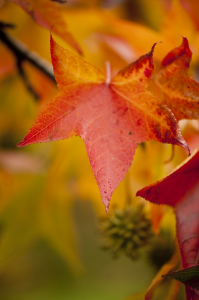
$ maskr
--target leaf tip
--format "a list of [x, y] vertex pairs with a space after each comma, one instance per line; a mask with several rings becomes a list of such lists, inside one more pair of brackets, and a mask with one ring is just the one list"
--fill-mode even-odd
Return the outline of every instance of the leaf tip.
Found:
[[141, 197], [146, 199], [147, 201], [148, 199], [146, 196], [146, 192], [145, 191], [147, 187], [146, 187], [142, 189], [138, 191], [137, 190], [136, 197]]
[[[107, 196], [102, 196], [102, 191], [100, 191], [101, 195], [102, 201], [105, 207], [106, 214], [108, 214], [109, 210], [110, 201], [111, 195], [110, 196], [106, 195]], [[106, 190], [105, 192], [104, 190], [103, 193], [107, 194]]]
[[172, 142], [173, 145], [177, 145], [183, 148], [187, 151], [189, 157], [191, 154], [191, 153], [188, 145], [184, 139], [180, 132], [179, 126], [177, 124], [177, 135], [175, 139], [174, 138], [174, 142]]
[[188, 69], [191, 59], [192, 55], [192, 51], [190, 50], [189, 45], [188, 39], [184, 36], [182, 36], [182, 44], [178, 47], [177, 47], [170, 51], [167, 55], [163, 60], [162, 62], [162, 66], [164, 67], [172, 63], [176, 60], [181, 57], [184, 57], [185, 61], [185, 65]]
[[27, 138], [27, 135], [26, 135], [23, 140], [19, 143], [18, 142], [17, 147], [20, 147], [18, 148], [29, 145], [30, 144], [31, 144], [35, 142], [31, 142], [29, 138]]
[[164, 43], [161, 41], [157, 41], [159, 42], [154, 43], [152, 47], [151, 51], [154, 51], [155, 46], [160, 43]]
[[150, 52], [149, 52], [145, 55], [140, 58], [145, 57], [149, 60], [150, 68], [151, 68], [150, 73], [151, 74], [143, 74], [148, 78], [150, 78], [152, 74], [152, 70], [154, 69], [153, 59], [153, 55], [155, 47], [158, 43], [162, 43], [161, 42], [158, 42], [154, 43], [152, 47]]
[[187, 151], [189, 157], [191, 154], [191, 152], [187, 143], [185, 141], [182, 143], [182, 147]]
[[188, 145], [180, 133], [180, 136], [178, 137], [177, 142], [173, 143], [175, 145], [181, 146], [183, 148], [187, 151], [189, 157], [191, 154], [191, 153]]
[[17, 147], [23, 147], [24, 146], [24, 142], [23, 141], [19, 143], [18, 142]]
[[53, 24], [50, 30], [50, 44], [54, 42], [54, 40], [52, 36], [52, 30], [54, 26]]
[[188, 39], [184, 36], [181, 36], [183, 40], [182, 43], [181, 47], [182, 45], [184, 48], [189, 47]]
[[[71, 43], [69, 43], [75, 50], [76, 48], [76, 50], [79, 54], [80, 55], [83, 57], [83, 52], [81, 48], [78, 43], [77, 43], [72, 39], [71, 38]], [[52, 30], [54, 26], [53, 24], [50, 30], [50, 40], [51, 50], [56, 43], [52, 36]]]
[[158, 43], [162, 43], [162, 41], [157, 41], [159, 42], [154, 43], [152, 47], [150, 52], [149, 53], [148, 52], [149, 56], [153, 56], [153, 54], [155, 47]]
[[192, 56], [192, 51], [190, 49], [188, 39], [184, 36], [182, 36], [183, 41], [182, 42], [181, 46], [180, 46], [184, 51], [184, 52], [188, 58], [189, 56], [190, 60]]
[[108, 214], [109, 210], [110, 201], [107, 199], [104, 200], [103, 198], [103, 203], [105, 207], [106, 214]]
[[139, 194], [140, 191], [141, 190], [137, 191], [136, 196], [136, 197], [140, 196], [140, 192]]

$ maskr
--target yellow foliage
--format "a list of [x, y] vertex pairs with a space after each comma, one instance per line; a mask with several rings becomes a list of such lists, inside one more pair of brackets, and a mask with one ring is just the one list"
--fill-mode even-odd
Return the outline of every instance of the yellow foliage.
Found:
[[[34, 145], [18, 150], [16, 146], [28, 130], [39, 112], [49, 100], [57, 94], [57, 87], [46, 75], [27, 61], [22, 62], [23, 67], [30, 84], [41, 98], [35, 102], [33, 96], [27, 89], [17, 67], [16, 57], [0, 39], [0, 275], [4, 272], [24, 253], [33, 247], [39, 240], [45, 240], [72, 270], [76, 274], [81, 274], [85, 267], [82, 256], [78, 233], [74, 216], [74, 206], [79, 202], [85, 204], [89, 201], [94, 209], [94, 215], [97, 219], [105, 214], [98, 187], [90, 166], [83, 141], [77, 137], [53, 143]], [[188, 38], [193, 55], [192, 68], [193, 74], [197, 76], [198, 70], [199, 36], [197, 27], [192, 17], [182, 6], [180, 1], [174, 0], [167, 6], [155, 0], [151, 1], [143, 0], [137, 1], [142, 18], [140, 24], [134, 20], [120, 19], [128, 15], [128, 4], [132, 1], [114, 1], [112, 9], [106, 10], [102, 5], [106, 1], [73, 0], [60, 5], [49, 0], [54, 8], [58, 6], [61, 13], [62, 22], [68, 28], [63, 31], [59, 25], [57, 30], [53, 20], [48, 21], [54, 25], [53, 31], [59, 35], [55, 40], [64, 47], [75, 53], [79, 45], [83, 52], [83, 58], [105, 73], [105, 61], [111, 62], [112, 76], [120, 69], [140, 56], [150, 51], [153, 44], [162, 40], [163, 44], [158, 44], [154, 52], [155, 73], [166, 54], [181, 43], [182, 35]], [[154, 231], [158, 237], [160, 229], [170, 231], [173, 241], [175, 237], [175, 221], [171, 209], [155, 206], [135, 197], [137, 191], [147, 185], [164, 177], [186, 158], [186, 154], [184, 150], [175, 147], [173, 160], [167, 164], [163, 163], [171, 157], [171, 146], [154, 142], [146, 142], [138, 146], [134, 159], [126, 177], [113, 194], [110, 206], [110, 214], [116, 207], [123, 209], [128, 205], [135, 205], [142, 201], [151, 213], [152, 223]], [[15, 24], [16, 28], [7, 28], [4, 32], [23, 43], [29, 50], [34, 52], [51, 64], [50, 49], [50, 32], [40, 26], [20, 7], [10, 1], [6, 1], [0, 9], [0, 21]], [[156, 286], [161, 287], [161, 275], [179, 264], [179, 254], [176, 246], [176, 252], [170, 261], [162, 267], [153, 280], [147, 294], [150, 300]], [[179, 289], [179, 283], [169, 283], [168, 292], [166, 300], [175, 299]], [[142, 300], [146, 292], [146, 288], [138, 294], [130, 296], [125, 300]], [[72, 42], [65, 38], [65, 32], [72, 36]], [[102, 274], [106, 273], [106, 267], [103, 266]], [[105, 281], [111, 280], [108, 273]]]

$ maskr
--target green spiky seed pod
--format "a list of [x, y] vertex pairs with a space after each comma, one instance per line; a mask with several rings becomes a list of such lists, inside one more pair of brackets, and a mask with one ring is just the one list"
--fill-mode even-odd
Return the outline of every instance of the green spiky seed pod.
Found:
[[143, 204], [140, 204], [135, 207], [127, 207], [123, 210], [121, 209], [116, 209], [111, 215], [101, 219], [100, 227], [100, 231], [102, 235], [103, 239], [102, 249], [107, 250], [111, 250], [114, 257], [117, 257], [123, 252], [132, 259], [135, 260], [139, 257], [141, 248], [142, 248], [148, 244], [152, 236], [153, 236], [151, 222]]

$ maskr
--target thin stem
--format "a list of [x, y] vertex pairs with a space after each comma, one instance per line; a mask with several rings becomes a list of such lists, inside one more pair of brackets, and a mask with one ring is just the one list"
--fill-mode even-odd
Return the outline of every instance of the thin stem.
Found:
[[109, 61], [106, 61], [105, 66], [106, 64], [106, 84], [109, 85], [111, 80], [111, 66]]

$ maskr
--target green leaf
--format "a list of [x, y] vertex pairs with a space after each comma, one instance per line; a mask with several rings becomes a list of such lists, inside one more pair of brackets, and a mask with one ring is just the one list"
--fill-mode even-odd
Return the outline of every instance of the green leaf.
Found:
[[199, 265], [193, 267], [187, 268], [183, 270], [172, 272], [167, 273], [169, 274], [163, 275], [163, 277], [167, 277], [175, 279], [188, 286], [194, 289], [199, 290]]

